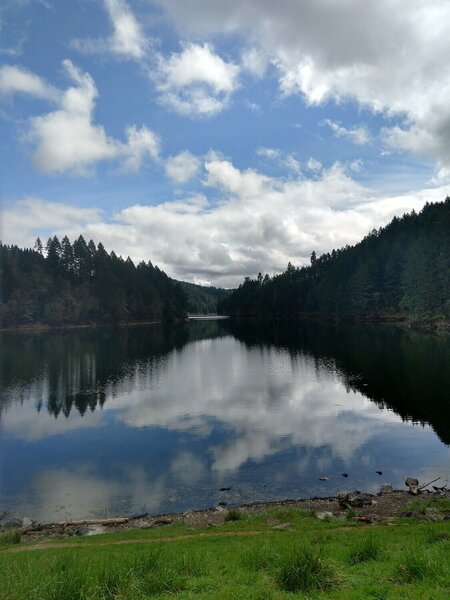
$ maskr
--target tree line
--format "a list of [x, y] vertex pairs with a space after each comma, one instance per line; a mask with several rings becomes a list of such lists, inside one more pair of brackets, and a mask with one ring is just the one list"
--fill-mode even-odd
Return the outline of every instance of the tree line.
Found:
[[218, 309], [218, 303], [232, 292], [229, 290], [212, 286], [203, 286], [182, 281], [177, 282], [180, 284], [187, 297], [188, 308], [188, 312], [192, 314], [216, 314]]
[[255, 280], [249, 277], [230, 295], [220, 302], [219, 309], [223, 314], [258, 316], [322, 316], [350, 318], [381, 318], [406, 316], [412, 318], [441, 318], [446, 320], [450, 319], [450, 197], [441, 203], [426, 204], [420, 213], [412, 212], [400, 218], [395, 217], [386, 227], [371, 231], [360, 243], [317, 256], [315, 252], [311, 253], [310, 265], [298, 268], [289, 263], [285, 272], [273, 277], [259, 273]]
[[120, 323], [138, 321], [180, 320], [185, 318], [187, 309], [187, 298], [181, 287], [150, 261], [135, 265], [130, 258], [124, 259], [113, 252], [108, 253], [100, 242], [97, 246], [91, 239], [88, 243], [81, 235], [72, 244], [66, 235], [61, 241], [55, 236], [49, 238], [44, 249], [41, 239], [37, 239], [34, 249], [25, 249], [0, 243], [0, 279], [1, 283], [0, 308], [0, 322], [3, 327], [20, 325], [43, 324], [54, 326], [96, 323]]

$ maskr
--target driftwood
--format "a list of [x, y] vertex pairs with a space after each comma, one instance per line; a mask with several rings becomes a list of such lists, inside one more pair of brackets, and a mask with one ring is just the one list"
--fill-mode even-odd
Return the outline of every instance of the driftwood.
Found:
[[415, 478], [411, 478], [409, 477], [405, 479], [405, 484], [408, 488], [408, 492], [413, 495], [418, 495], [418, 493], [422, 490], [426, 488], [433, 483], [439, 480], [442, 477], [438, 477], [433, 480], [422, 485], [419, 485], [419, 481]]
[[103, 525], [115, 525], [128, 523], [130, 519], [128, 518], [105, 518], [103, 519], [90, 519], [67, 521], [63, 521], [56, 524], [63, 527], [76, 526]]
[[441, 477], [437, 477], [437, 478], [425, 484], [420, 486], [419, 489], [420, 490], [421, 490], [427, 487], [433, 483], [434, 483], [440, 479], [441, 479]]

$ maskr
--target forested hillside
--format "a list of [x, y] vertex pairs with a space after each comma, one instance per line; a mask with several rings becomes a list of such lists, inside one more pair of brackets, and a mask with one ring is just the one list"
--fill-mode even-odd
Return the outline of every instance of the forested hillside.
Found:
[[221, 303], [220, 309], [222, 313], [259, 316], [268, 315], [288, 316], [303, 315], [334, 316], [356, 318], [379, 318], [402, 314], [411, 318], [450, 318], [450, 197], [442, 203], [427, 204], [418, 215], [414, 212], [395, 219], [381, 230], [374, 230], [357, 245], [336, 250], [318, 257], [312, 252], [310, 266], [297, 268], [289, 264], [285, 272], [272, 278], [259, 274], [256, 279], [246, 278], [236, 291]]
[[24, 250], [17, 247], [0, 244], [0, 277], [1, 285], [0, 322], [3, 327], [21, 325], [43, 324], [50, 325], [70, 325], [96, 323], [120, 323], [134, 321], [173, 320], [185, 318], [186, 312], [186, 298], [183, 290], [155, 265], [142, 262], [135, 266], [130, 258], [124, 259], [113, 252], [108, 254], [102, 244], [96, 246], [92, 240], [87, 243], [81, 235], [72, 245], [66, 235], [61, 241], [55, 236], [48, 241], [44, 252], [39, 238], [33, 250]]
[[182, 281], [176, 282], [180, 284], [187, 297], [187, 302], [188, 312], [194, 314], [213, 314], [217, 313], [219, 302], [225, 298], [230, 294], [230, 290], [219, 288], [212, 286], [207, 287]]

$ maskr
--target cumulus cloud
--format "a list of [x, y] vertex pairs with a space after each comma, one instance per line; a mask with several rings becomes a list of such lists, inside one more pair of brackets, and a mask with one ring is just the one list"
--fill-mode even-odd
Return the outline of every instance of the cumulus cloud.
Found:
[[6, 96], [18, 93], [29, 95], [33, 97], [51, 101], [57, 100], [59, 95], [58, 91], [45, 80], [26, 69], [18, 66], [6, 65], [0, 66], [0, 95]]
[[[205, 163], [203, 180], [205, 193], [188, 196], [182, 199], [155, 204], [136, 204], [126, 207], [107, 219], [98, 211], [89, 214], [66, 205], [47, 204], [31, 199], [3, 212], [2, 221], [10, 240], [30, 247], [41, 228], [73, 238], [81, 233], [125, 256], [129, 255], [136, 261], [150, 259], [172, 276], [183, 280], [212, 283], [228, 287], [238, 285], [246, 275], [254, 276], [259, 272], [272, 274], [284, 270], [289, 260], [297, 265], [307, 264], [312, 250], [323, 253], [358, 241], [372, 229], [388, 223], [392, 217], [414, 209], [419, 211], [426, 201], [441, 201], [449, 192], [448, 185], [395, 196], [376, 193], [356, 182], [351, 176], [352, 171], [338, 163], [329, 168], [313, 171], [310, 178], [303, 176], [295, 178], [271, 177], [255, 170], [241, 170], [225, 159], [212, 155]], [[45, 222], [51, 215], [61, 215], [61, 222]], [[21, 232], [19, 241], [15, 232]]]
[[175, 156], [171, 156], [166, 160], [165, 165], [166, 174], [169, 178], [177, 183], [185, 183], [194, 177], [198, 172], [201, 164], [199, 159], [188, 151], [184, 151]]
[[111, 42], [111, 48], [115, 53], [139, 59], [144, 56], [147, 43], [144, 35], [139, 24], [124, 0], [103, 0], [113, 26], [114, 32]]
[[101, 222], [101, 211], [96, 208], [81, 208], [62, 203], [51, 202], [35, 197], [27, 197], [9, 206], [5, 204], [1, 212], [0, 227], [2, 243], [16, 244], [23, 247], [32, 247], [39, 232], [47, 232], [52, 235], [55, 231], [64, 230], [75, 226], [80, 230], [89, 225], [94, 225]]
[[94, 123], [93, 116], [98, 91], [92, 78], [88, 73], [82, 73], [70, 60], [65, 60], [63, 64], [67, 74], [75, 85], [70, 87], [60, 94], [59, 106], [57, 110], [30, 119], [27, 140], [37, 145], [33, 155], [34, 165], [40, 170], [47, 173], [57, 173], [72, 172], [83, 175], [88, 174], [92, 165], [102, 160], [121, 160], [123, 169], [130, 171], [138, 170], [147, 156], [157, 160], [159, 152], [159, 139], [151, 130], [144, 126], [138, 129], [135, 125], [126, 129], [127, 141], [121, 142], [107, 135], [103, 127]]
[[280, 89], [284, 95], [301, 94], [308, 104], [319, 104], [329, 100], [356, 101], [359, 105], [401, 120], [400, 124], [389, 125], [384, 133], [386, 141], [395, 148], [436, 159], [444, 166], [450, 166], [448, 135], [450, 128], [450, 65], [447, 59], [450, 52], [450, 38], [444, 25], [450, 21], [450, 4], [437, 0], [381, 0], [377, 2], [318, 0], [272, 2], [272, 0], [230, 0], [224, 12], [222, 0], [193, 0], [187, 4], [174, 0], [158, 0], [179, 29], [190, 35], [241, 34], [245, 39], [245, 46], [267, 54], [278, 71]]
[[363, 145], [367, 144], [370, 140], [370, 134], [365, 126], [356, 127], [352, 128], [346, 128], [340, 124], [329, 119], [325, 119], [323, 123], [324, 125], [328, 125], [334, 133], [336, 137], [343, 137], [348, 139], [354, 143], [358, 145]]
[[71, 43], [72, 47], [85, 54], [93, 54], [105, 52], [110, 52], [122, 57], [136, 60], [140, 60], [144, 58], [148, 46], [148, 42], [143, 31], [136, 18], [125, 1], [126, 0], [104, 0], [104, 5], [107, 12], [113, 28], [113, 35], [106, 39], [74, 39]]
[[201, 45], [192, 43], [185, 46], [180, 53], [173, 53], [167, 58], [159, 55], [156, 79], [156, 86], [159, 93], [161, 103], [178, 113], [189, 116], [212, 116], [220, 112], [227, 106], [230, 96], [237, 88], [238, 82], [239, 67], [231, 62], [225, 62], [208, 43]]

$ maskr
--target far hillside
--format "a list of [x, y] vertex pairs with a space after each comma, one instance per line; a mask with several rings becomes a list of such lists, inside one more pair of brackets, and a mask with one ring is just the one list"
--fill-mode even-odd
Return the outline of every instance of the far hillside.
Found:
[[186, 296], [187, 300], [187, 309], [189, 314], [216, 314], [218, 311], [218, 303], [222, 301], [230, 295], [231, 291], [221, 288], [217, 288], [213, 286], [203, 286], [196, 284], [180, 281], [172, 280], [180, 285]]
[[318, 256], [312, 251], [310, 266], [298, 268], [290, 263], [284, 273], [271, 277], [260, 273], [256, 279], [247, 278], [232, 294], [221, 302], [219, 308], [222, 312], [233, 315], [266, 316], [311, 316], [321, 318], [382, 319], [394, 319], [423, 320], [449, 323], [450, 319], [450, 197], [441, 203], [427, 204], [419, 214], [413, 212], [400, 218], [395, 217], [386, 227], [371, 232], [357, 245], [343, 248]]

